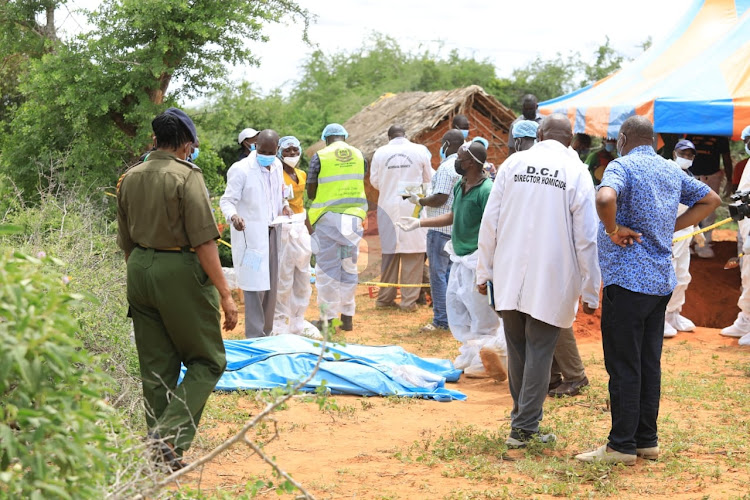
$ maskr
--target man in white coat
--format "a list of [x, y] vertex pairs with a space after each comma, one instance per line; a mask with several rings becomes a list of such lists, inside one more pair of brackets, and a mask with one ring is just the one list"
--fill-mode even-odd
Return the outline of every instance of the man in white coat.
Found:
[[[370, 173], [370, 184], [379, 191], [377, 218], [382, 252], [381, 281], [385, 283], [418, 284], [422, 281], [426, 248], [426, 229], [421, 229], [408, 233], [394, 225], [403, 217], [412, 216], [416, 207], [401, 194], [407, 192], [417, 197], [416, 191], [421, 192], [423, 184], [430, 182], [433, 172], [431, 165], [431, 154], [425, 146], [413, 143], [407, 139], [404, 128], [400, 125], [392, 125], [388, 131], [389, 143], [377, 149], [373, 155]], [[401, 288], [401, 310], [415, 311], [420, 288]], [[396, 307], [396, 287], [380, 287], [375, 307]]]
[[540, 127], [539, 142], [529, 150], [513, 154], [500, 167], [483, 216], [479, 234], [476, 282], [480, 293], [488, 293], [488, 282], [494, 282], [494, 307], [502, 315], [507, 343], [509, 388], [513, 399], [510, 435], [506, 442], [511, 447], [524, 447], [536, 436], [543, 442], [554, 441], [554, 434], [539, 434], [543, 403], [547, 395], [553, 356], [561, 328], [571, 328], [576, 315], [579, 297], [583, 294], [584, 312], [592, 314], [599, 304], [600, 274], [597, 251], [597, 221], [593, 181], [577, 155], [569, 146], [572, 138], [571, 124], [564, 115], [555, 114], [546, 118]]
[[276, 157], [279, 135], [274, 130], [264, 130], [258, 136], [256, 150], [231, 166], [227, 174], [227, 187], [220, 201], [220, 207], [227, 221], [231, 225], [232, 257], [239, 288], [243, 290], [245, 305], [245, 338], [263, 337], [272, 334], [278, 279], [279, 232], [272, 223], [278, 215], [293, 215], [287, 201], [283, 196], [283, 178], [281, 161]]

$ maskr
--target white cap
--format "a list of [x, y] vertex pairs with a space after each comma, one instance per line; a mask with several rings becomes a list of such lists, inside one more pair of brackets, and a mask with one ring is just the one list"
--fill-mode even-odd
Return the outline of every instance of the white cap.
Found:
[[239, 133], [238, 140], [238, 144], [241, 144], [245, 139], [257, 136], [259, 132], [252, 128], [246, 128]]

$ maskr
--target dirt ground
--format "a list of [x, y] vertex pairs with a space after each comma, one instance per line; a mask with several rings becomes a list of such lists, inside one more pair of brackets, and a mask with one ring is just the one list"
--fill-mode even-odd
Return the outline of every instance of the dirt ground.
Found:
[[[658, 462], [640, 461], [632, 468], [577, 464], [572, 455], [603, 444], [610, 424], [607, 408], [607, 379], [600, 340], [599, 317], [580, 314], [574, 327], [591, 385], [579, 397], [546, 401], [543, 427], [556, 433], [559, 441], [551, 449], [505, 450], [512, 401], [506, 383], [463, 378], [448, 387], [466, 393], [467, 401], [444, 403], [394, 398], [335, 396], [317, 404], [314, 397], [298, 397], [285, 409], [275, 414], [280, 434], [263, 448], [317, 498], [448, 498], [452, 499], [487, 498], [607, 497], [632, 498], [750, 498], [750, 347], [738, 347], [737, 340], [720, 337], [716, 328], [729, 325], [734, 319], [739, 288], [739, 269], [723, 271], [724, 262], [736, 252], [735, 242], [715, 242], [716, 258], [710, 261], [694, 259], [691, 265], [692, 281], [683, 313], [701, 326], [694, 333], [682, 333], [664, 343], [660, 432], [662, 455]], [[346, 335], [347, 342], [375, 345], [396, 344], [423, 357], [455, 358], [458, 345], [449, 332], [419, 333], [419, 327], [431, 321], [431, 309], [422, 305], [416, 313], [376, 309], [364, 286], [358, 291], [355, 330]], [[191, 474], [183, 485], [208, 495], [229, 498], [251, 497], [251, 486], [261, 479], [278, 483], [267, 466], [243, 446], [235, 447], [206, 466], [202, 472]], [[198, 440], [186, 459], [201, 455], [239, 429], [244, 421], [261, 410], [262, 404], [254, 393], [214, 394], [207, 405]], [[257, 439], [267, 441], [272, 433], [268, 426], [254, 432]], [[273, 488], [259, 488], [258, 497], [277, 497]], [[314, 295], [307, 317], [316, 320]], [[716, 235], [718, 239], [733, 239], [730, 230]], [[242, 324], [227, 336], [241, 337]]]

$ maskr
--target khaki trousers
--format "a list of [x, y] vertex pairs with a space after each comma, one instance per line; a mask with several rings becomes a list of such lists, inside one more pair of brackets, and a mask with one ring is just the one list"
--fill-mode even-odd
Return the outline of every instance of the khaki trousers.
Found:
[[555, 348], [551, 372], [551, 381], [554, 382], [562, 379], [566, 382], [574, 382], [582, 380], [585, 376], [585, 370], [578, 350], [576, 340], [572, 328], [561, 328], [557, 343]]
[[[425, 257], [425, 253], [401, 253], [399, 254], [383, 254], [381, 266], [382, 274], [381, 281], [385, 283], [416, 284], [420, 284], [422, 279]], [[396, 287], [380, 287], [376, 304], [377, 306], [385, 306], [394, 304], [397, 291]], [[401, 307], [408, 307], [416, 303], [420, 293], [420, 288], [409, 288], [401, 288]]]

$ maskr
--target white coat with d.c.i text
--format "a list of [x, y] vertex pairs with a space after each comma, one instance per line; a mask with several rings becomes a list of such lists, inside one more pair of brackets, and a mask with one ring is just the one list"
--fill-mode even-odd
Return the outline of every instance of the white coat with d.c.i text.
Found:
[[376, 150], [371, 161], [370, 174], [370, 182], [379, 192], [377, 218], [382, 250], [383, 254], [410, 253], [424, 253], [426, 249], [426, 229], [418, 229], [411, 232], [404, 231], [394, 225], [403, 217], [412, 217], [416, 206], [400, 196], [401, 186], [408, 184], [416, 185], [428, 183], [432, 180], [431, 154], [425, 146], [414, 143], [403, 137], [393, 139], [386, 145]]
[[[220, 208], [231, 228], [232, 257], [239, 288], [246, 291], [264, 291], [270, 289], [269, 248], [269, 226], [272, 222], [269, 213], [267, 190], [268, 184], [257, 161], [257, 155], [255, 151], [245, 158], [233, 164], [228, 171], [226, 191], [220, 200]], [[283, 189], [283, 176], [281, 162], [276, 158], [270, 169], [271, 176], [278, 176], [278, 182], [273, 183]], [[245, 223], [244, 233], [236, 230], [231, 222], [231, 217], [236, 214], [243, 218]], [[284, 205], [280, 204], [271, 210], [273, 217], [280, 215]], [[275, 199], [282, 200], [281, 195]]]
[[576, 315], [579, 296], [591, 307], [598, 308], [601, 279], [597, 250], [598, 219], [595, 206], [595, 192], [591, 176], [574, 151], [555, 140], [544, 140], [526, 151], [514, 153], [500, 167], [482, 219], [479, 236], [479, 257], [476, 281], [479, 285], [493, 280], [496, 310], [518, 310], [546, 323], [563, 328], [571, 327]]

